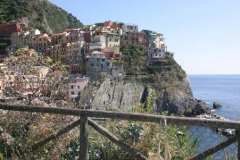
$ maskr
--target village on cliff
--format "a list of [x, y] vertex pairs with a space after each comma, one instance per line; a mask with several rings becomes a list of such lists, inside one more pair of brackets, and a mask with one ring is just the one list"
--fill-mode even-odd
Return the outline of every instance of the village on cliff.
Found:
[[[50, 88], [54, 86], [54, 82], [58, 81], [64, 84], [63, 90], [69, 99], [75, 100], [88, 85], [90, 81], [93, 81], [103, 77], [110, 77], [114, 79], [122, 79], [126, 74], [122, 62], [123, 57], [122, 49], [132, 46], [136, 46], [142, 48], [147, 56], [146, 65], [150, 66], [155, 64], [164, 60], [167, 52], [167, 47], [164, 40], [163, 34], [148, 30], [139, 31], [138, 26], [136, 25], [108, 21], [91, 25], [85, 26], [81, 28], [67, 29], [63, 32], [59, 33], [41, 33], [39, 29], [32, 28], [28, 25], [28, 21], [25, 17], [19, 21], [0, 24], [0, 50], [1, 54], [0, 61], [0, 97], [6, 96], [11, 88], [23, 95], [30, 96], [39, 92], [47, 92], [45, 88]], [[59, 62], [67, 66], [68, 74], [65, 75], [55, 68], [47, 67], [44, 62], [38, 59], [32, 67], [26, 64], [29, 57], [33, 56], [35, 52], [40, 56], [49, 57], [55, 62]], [[19, 49], [27, 54], [15, 60], [9, 58], [12, 54], [17, 53]], [[21, 62], [25, 68], [16, 64]], [[30, 59], [29, 61], [35, 61]]]

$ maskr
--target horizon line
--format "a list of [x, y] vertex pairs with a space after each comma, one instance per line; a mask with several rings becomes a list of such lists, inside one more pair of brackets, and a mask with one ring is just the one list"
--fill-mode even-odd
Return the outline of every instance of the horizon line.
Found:
[[188, 75], [192, 76], [190, 75], [195, 76], [240, 76], [240, 72], [239, 74], [230, 74], [226, 73], [216, 74], [207, 73], [203, 74], [197, 74], [193, 73], [195, 74], [186, 74]]

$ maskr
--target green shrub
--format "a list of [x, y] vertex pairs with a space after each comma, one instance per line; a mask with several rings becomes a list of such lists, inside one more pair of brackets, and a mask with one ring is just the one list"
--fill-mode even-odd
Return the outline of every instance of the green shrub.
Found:
[[0, 160], [4, 160], [3, 155], [4, 154], [0, 153]]
[[147, 55], [144, 49], [144, 48], [137, 46], [130, 45], [130, 46], [123, 48], [121, 48], [121, 51], [123, 55], [123, 60], [124, 68], [127, 74], [135, 74], [142, 73], [146, 68], [146, 63]]
[[7, 22], [11, 21], [16, 20], [23, 17], [28, 17], [29, 19], [30, 26], [34, 28], [37, 28], [44, 32], [51, 32], [49, 31], [57, 32], [61, 32], [66, 28], [81, 27], [82, 23], [75, 17], [71, 14], [68, 13], [64, 10], [58, 7], [46, 0], [1, 0], [0, 11], [0, 22]]
[[[157, 124], [137, 122], [121, 122], [115, 121], [113, 122], [109, 121], [103, 124], [110, 131], [114, 134], [118, 136], [121, 141], [135, 148], [140, 151], [147, 156], [153, 153], [167, 160], [183, 160], [190, 157], [195, 153], [195, 149], [197, 144], [197, 140], [193, 140], [187, 135], [186, 128], [169, 125], [165, 126], [161, 124]], [[110, 159], [119, 160], [132, 160], [136, 159], [130, 155], [114, 144], [94, 131], [91, 131], [89, 146], [89, 154], [90, 160], [112, 160]], [[73, 160], [78, 156], [79, 150], [79, 145], [78, 140], [73, 140], [68, 147], [66, 153], [62, 154], [61, 159], [64, 160]]]

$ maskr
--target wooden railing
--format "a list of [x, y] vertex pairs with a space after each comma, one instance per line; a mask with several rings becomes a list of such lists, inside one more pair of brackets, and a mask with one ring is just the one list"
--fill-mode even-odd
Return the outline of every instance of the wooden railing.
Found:
[[158, 123], [162, 122], [164, 123], [178, 125], [203, 126], [211, 128], [234, 129], [236, 130], [236, 134], [225, 141], [197, 155], [193, 156], [190, 160], [200, 160], [205, 158], [215, 153], [236, 142], [238, 143], [237, 152], [238, 150], [237, 158], [240, 160], [240, 121], [233, 121], [215, 120], [195, 118], [183, 117], [170, 116], [147, 114], [131, 113], [115, 112], [105, 111], [83, 110], [78, 109], [58, 108], [44, 107], [26, 106], [16, 105], [0, 104], [0, 109], [12, 111], [28, 112], [43, 113], [55, 114], [68, 115], [80, 117], [80, 119], [72, 123], [64, 128], [60, 130], [56, 133], [36, 143], [32, 146], [32, 150], [35, 150], [44, 145], [50, 141], [53, 140], [76, 127], [80, 125], [80, 150], [79, 154], [80, 160], [88, 160], [88, 124], [92, 127], [98, 132], [120, 147], [120, 148], [129, 153], [135, 157], [138, 157], [138, 159], [147, 159], [147, 157], [137, 150], [131, 146], [123, 142], [105, 128], [93, 121], [92, 118], [105, 118], [122, 120], [126, 120], [147, 122]]

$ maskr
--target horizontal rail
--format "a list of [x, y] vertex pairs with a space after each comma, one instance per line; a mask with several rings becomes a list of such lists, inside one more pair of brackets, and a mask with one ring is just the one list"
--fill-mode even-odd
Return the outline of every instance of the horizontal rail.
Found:
[[81, 116], [91, 117], [98, 118], [107, 118], [125, 120], [139, 121], [146, 122], [151, 122], [155, 123], [166, 122], [169, 124], [184, 125], [189, 125], [204, 126], [212, 128], [221, 128], [228, 129], [226, 128], [235, 129], [239, 129], [240, 127], [240, 121], [218, 120], [202, 119], [198, 118], [182, 117], [171, 116], [157, 115], [150, 114], [130, 113], [119, 112], [101, 111], [89, 110], [71, 109], [67, 108], [49, 107], [39, 107], [31, 106], [17, 105], [1, 104], [0, 102], [0, 109], [12, 111], [31, 112], [43, 113], [58, 114], [64, 115]]

